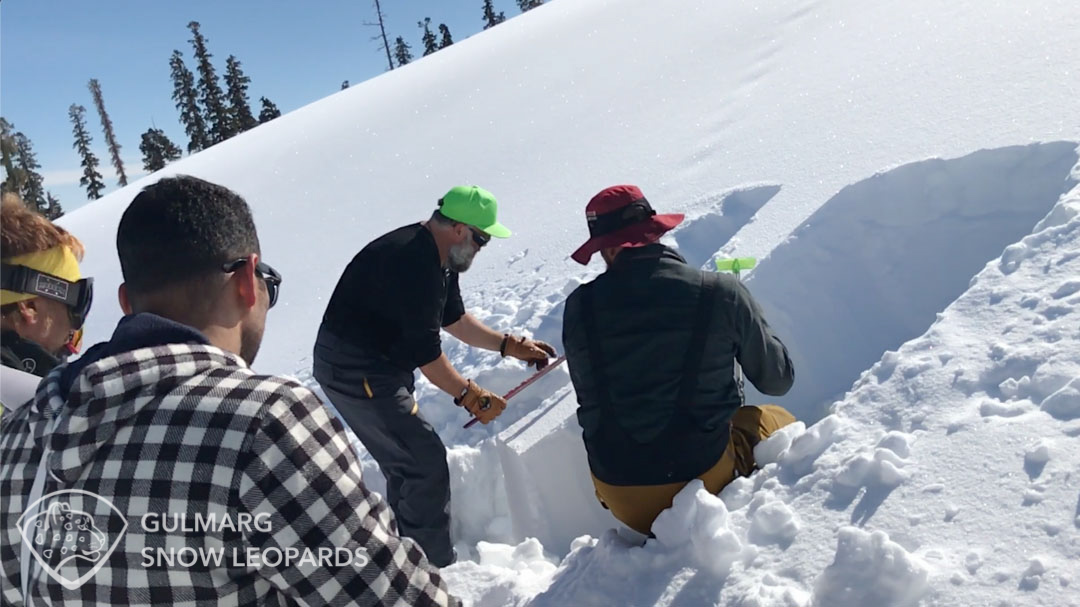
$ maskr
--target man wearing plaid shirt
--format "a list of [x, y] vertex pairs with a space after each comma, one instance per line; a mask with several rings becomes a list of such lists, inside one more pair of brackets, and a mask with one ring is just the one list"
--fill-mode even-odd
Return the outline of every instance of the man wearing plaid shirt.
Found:
[[414, 541], [399, 537], [393, 515], [380, 498], [366, 490], [343, 427], [314, 394], [292, 380], [257, 374], [249, 368], [261, 342], [267, 311], [275, 303], [282, 278], [262, 260], [251, 212], [241, 197], [223, 187], [182, 175], [144, 188], [124, 213], [116, 241], [124, 278], [119, 297], [125, 313], [111, 339], [46, 376], [31, 403], [4, 416], [0, 428], [0, 558], [3, 605], [459, 605]]

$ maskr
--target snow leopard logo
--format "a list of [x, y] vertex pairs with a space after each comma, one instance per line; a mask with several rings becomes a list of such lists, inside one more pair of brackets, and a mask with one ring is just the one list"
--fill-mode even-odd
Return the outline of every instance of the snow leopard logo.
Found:
[[[122, 528], [113, 541], [101, 530], [95, 520], [101, 520], [99, 515], [71, 507], [72, 496], [77, 496], [80, 503], [96, 507], [103, 504], [108, 507], [105, 518], [121, 514], [108, 500], [92, 493], [79, 490], [65, 490], [49, 494], [36, 501], [17, 522], [23, 541], [49, 576], [71, 590], [82, 585], [100, 569], [118, 545], [127, 527], [126, 519], [121, 516], [123, 523]], [[82, 572], [91, 564], [90, 571], [71, 580], [71, 571]], [[77, 566], [64, 568], [67, 564]]]

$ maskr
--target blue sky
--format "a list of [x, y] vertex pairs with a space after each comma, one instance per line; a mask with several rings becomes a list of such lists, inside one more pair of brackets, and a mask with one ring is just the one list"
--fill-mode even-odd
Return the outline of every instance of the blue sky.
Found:
[[[174, 48], [182, 52], [190, 70], [195, 71], [187, 22], [199, 21], [219, 76], [223, 75], [227, 56], [234, 54], [252, 81], [249, 90], [253, 111], [257, 116], [259, 96], [266, 96], [285, 113], [338, 91], [344, 79], [354, 84], [387, 71], [385, 52], [373, 38], [379, 29], [363, 25], [375, 21], [374, 0], [321, 0], [317, 2], [270, 0], [186, 0], [180, 3], [154, 0], [4, 0], [0, 6], [0, 113], [32, 141], [48, 190], [58, 197], [67, 212], [87, 202], [84, 190], [78, 185], [80, 159], [72, 148], [73, 137], [67, 110], [72, 103], [85, 105], [95, 153], [103, 165], [99, 168], [110, 191], [117, 187], [98, 117], [86, 85], [89, 79], [98, 78], [129, 178], [143, 173], [139, 144], [141, 134], [153, 125], [162, 129], [183, 150], [187, 141], [174, 106], [168, 60]], [[417, 20], [431, 16], [433, 29], [445, 22], [457, 41], [482, 30], [482, 0], [381, 0], [389, 37], [404, 36], [418, 57], [422, 51]], [[520, 13], [514, 0], [494, 0], [495, 7], [509, 18]]]

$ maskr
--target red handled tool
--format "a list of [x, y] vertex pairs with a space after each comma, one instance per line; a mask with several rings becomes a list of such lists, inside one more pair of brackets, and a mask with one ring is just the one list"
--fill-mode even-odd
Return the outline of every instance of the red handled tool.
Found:
[[[537, 372], [520, 384], [508, 392], [503, 398], [508, 401], [528, 386], [555, 368], [566, 360], [565, 355], [561, 355], [545, 367]], [[462, 427], [468, 428], [478, 422], [479, 418], [474, 418]]]

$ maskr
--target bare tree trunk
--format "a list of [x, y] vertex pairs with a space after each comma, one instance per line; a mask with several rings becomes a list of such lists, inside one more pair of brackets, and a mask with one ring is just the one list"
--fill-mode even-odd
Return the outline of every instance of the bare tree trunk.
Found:
[[382, 14], [379, 0], [374, 0], [377, 12], [378, 21], [385, 50], [388, 61], [389, 68], [392, 70], [394, 67], [388, 40], [385, 31], [383, 14]]

